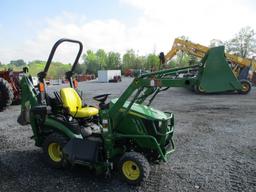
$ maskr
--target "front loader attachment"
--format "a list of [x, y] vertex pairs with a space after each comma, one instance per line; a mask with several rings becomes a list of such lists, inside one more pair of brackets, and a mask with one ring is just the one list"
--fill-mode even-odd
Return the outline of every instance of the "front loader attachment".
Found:
[[242, 86], [240, 82], [233, 73], [230, 66], [229, 66], [224, 53], [224, 46], [219, 46], [221, 47], [216, 47], [209, 49], [209, 50], [202, 60], [202, 66], [199, 70], [198, 79], [198, 85], [197, 85], [200, 89], [201, 92], [209, 93], [213, 93], [231, 91], [238, 91], [242, 90]]

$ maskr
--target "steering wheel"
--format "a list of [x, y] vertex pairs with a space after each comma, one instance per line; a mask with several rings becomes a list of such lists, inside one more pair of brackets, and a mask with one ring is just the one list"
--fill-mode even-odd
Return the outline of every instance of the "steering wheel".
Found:
[[93, 99], [101, 103], [104, 103], [108, 97], [108, 96], [112, 94], [100, 94], [102, 95], [94, 96]]

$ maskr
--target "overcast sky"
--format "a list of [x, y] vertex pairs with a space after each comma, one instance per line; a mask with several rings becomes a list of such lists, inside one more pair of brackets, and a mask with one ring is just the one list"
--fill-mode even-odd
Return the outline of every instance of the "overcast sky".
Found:
[[[117, 51], [123, 53], [128, 49], [134, 49], [138, 55], [142, 55], [154, 52], [158, 53], [161, 51], [167, 52], [171, 47], [173, 40], [177, 37], [184, 35], [194, 42], [209, 45], [211, 39], [218, 39], [223, 41], [228, 40], [233, 37], [242, 27], [249, 26], [256, 30], [256, 0], [0, 0], [0, 62], [7, 63], [11, 60], [20, 59], [27, 61], [31, 61], [37, 59], [42, 60], [46, 60], [54, 42], [63, 37], [76, 39], [81, 41], [84, 45], [84, 52], [88, 49], [96, 50], [102, 48], [108, 51]], [[56, 55], [55, 60], [72, 63], [76, 48], [72, 45], [65, 44]]]

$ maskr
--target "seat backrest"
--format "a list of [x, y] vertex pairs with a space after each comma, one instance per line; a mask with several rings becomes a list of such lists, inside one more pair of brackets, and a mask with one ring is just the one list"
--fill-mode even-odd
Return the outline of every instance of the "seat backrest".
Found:
[[70, 112], [75, 112], [78, 110], [76, 109], [81, 109], [82, 107], [82, 101], [80, 97], [76, 91], [75, 89], [71, 88], [63, 88], [60, 90], [60, 94], [64, 107], [65, 107], [69, 108]]

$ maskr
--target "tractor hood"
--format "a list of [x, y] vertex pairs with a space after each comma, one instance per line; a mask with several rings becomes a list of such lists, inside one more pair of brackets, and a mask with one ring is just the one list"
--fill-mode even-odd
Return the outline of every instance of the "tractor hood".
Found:
[[[128, 114], [142, 118], [146, 119], [155, 120], [164, 120], [171, 119], [169, 118], [173, 115], [170, 113], [165, 113], [161, 111], [145, 105], [141, 104], [134, 103], [131, 108]], [[122, 108], [120, 110], [120, 112], [126, 111], [124, 110], [129, 106], [130, 102], [128, 101], [126, 101]], [[117, 102], [118, 98], [111, 100], [110, 105], [111, 106], [115, 104]]]

